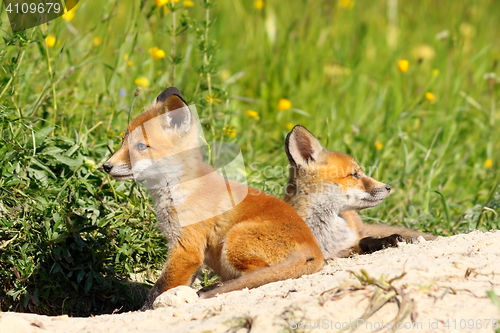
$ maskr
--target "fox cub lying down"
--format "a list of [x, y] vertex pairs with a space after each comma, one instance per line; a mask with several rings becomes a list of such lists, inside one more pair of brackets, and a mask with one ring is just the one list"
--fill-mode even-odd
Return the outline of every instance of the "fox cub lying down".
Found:
[[[169, 242], [169, 255], [161, 275], [149, 293], [142, 309], [149, 309], [158, 295], [167, 290], [182, 285], [189, 285], [197, 269], [205, 263], [226, 282], [216, 289], [200, 291], [200, 297], [212, 297], [217, 294], [245, 288], [254, 288], [270, 282], [294, 278], [319, 271], [323, 267], [324, 259], [318, 243], [307, 225], [292, 206], [282, 200], [236, 182], [224, 178], [214, 171], [212, 166], [203, 162], [198, 144], [199, 132], [190, 109], [176, 88], [170, 87], [158, 96], [154, 105], [136, 118], [129, 124], [120, 149], [103, 165], [103, 169], [116, 180], [133, 179], [144, 182], [153, 199], [160, 227]], [[240, 197], [242, 201], [236, 205], [228, 197], [228, 193], [231, 198]], [[231, 209], [225, 209], [231, 204]]]
[[435, 236], [398, 227], [379, 225], [364, 224], [355, 211], [379, 205], [390, 193], [391, 187], [364, 174], [352, 156], [324, 149], [315, 136], [304, 127], [297, 124], [287, 136], [285, 148], [291, 167], [289, 181], [285, 188], [285, 201], [293, 206], [309, 226], [319, 243], [325, 259], [350, 256], [353, 252], [360, 254], [373, 252], [387, 247], [396, 246], [398, 242], [422, 236], [427, 240], [435, 239]]

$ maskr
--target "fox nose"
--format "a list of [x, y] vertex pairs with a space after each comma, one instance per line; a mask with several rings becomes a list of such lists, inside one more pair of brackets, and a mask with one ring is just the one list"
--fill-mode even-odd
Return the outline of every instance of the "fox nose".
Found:
[[105, 163], [102, 167], [105, 172], [108, 173], [110, 172], [113, 166], [111, 166], [113, 165], [109, 163]]
[[392, 191], [391, 190], [391, 186], [387, 184], [386, 183], [385, 187], [388, 192]]

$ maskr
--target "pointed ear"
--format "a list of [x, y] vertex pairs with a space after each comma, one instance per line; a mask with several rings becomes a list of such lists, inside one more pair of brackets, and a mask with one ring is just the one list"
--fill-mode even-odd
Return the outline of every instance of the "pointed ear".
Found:
[[[169, 128], [173, 128], [184, 132], [188, 132], [191, 128], [192, 116], [191, 111], [188, 106], [186, 102], [177, 94], [173, 94], [165, 98], [165, 100], [161, 102], [162, 104], [162, 109], [161, 113], [163, 113], [165, 117], [165, 121], [164, 126]], [[164, 91], [159, 97], [163, 95]], [[176, 88], [173, 89], [177, 90]]]
[[308, 131], [304, 126], [296, 125], [286, 137], [285, 150], [291, 165], [296, 166], [303, 166], [315, 161], [316, 161], [323, 148], [319, 142], [312, 133]]
[[173, 96], [171, 95], [176, 95], [180, 97], [182, 100], [182, 96], [179, 90], [175, 87], [169, 87], [166, 89], [156, 97], [156, 103], [161, 103], [166, 101], [168, 97]]

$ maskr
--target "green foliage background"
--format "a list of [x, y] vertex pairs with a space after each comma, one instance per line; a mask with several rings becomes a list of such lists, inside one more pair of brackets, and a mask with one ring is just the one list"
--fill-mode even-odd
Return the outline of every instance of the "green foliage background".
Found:
[[[157, 8], [154, 1], [125, 1], [81, 1], [72, 20], [59, 19], [21, 33], [11, 34], [6, 15], [2, 15], [0, 51], [0, 299], [2, 309], [52, 314], [63, 313], [82, 315], [138, 309], [145, 295], [141, 284], [127, 282], [131, 274], [160, 269], [166, 257], [166, 244], [155, 228], [155, 215], [145, 190], [129, 182], [114, 182], [99, 168], [120, 145], [120, 138], [130, 117], [137, 115], [167, 86], [177, 85], [188, 101], [196, 104], [209, 140], [235, 141], [242, 147], [251, 185], [280, 196], [286, 177], [286, 159], [283, 149], [284, 137], [292, 125], [301, 124], [313, 131], [327, 148], [352, 154], [371, 176], [390, 184], [396, 191], [380, 206], [362, 213], [366, 221], [398, 225], [445, 235], [477, 229], [499, 228], [500, 194], [497, 188], [500, 143], [498, 102], [499, 90], [498, 60], [500, 56], [500, 2], [492, 0], [462, 1], [276, 1], [264, 1], [261, 9], [252, 1], [177, 1]], [[401, 58], [409, 61], [409, 70], [402, 74], [396, 65]], [[165, 58], [154, 59], [151, 50], [154, 46], [165, 51]], [[290, 100], [292, 108], [279, 111], [280, 98]]]

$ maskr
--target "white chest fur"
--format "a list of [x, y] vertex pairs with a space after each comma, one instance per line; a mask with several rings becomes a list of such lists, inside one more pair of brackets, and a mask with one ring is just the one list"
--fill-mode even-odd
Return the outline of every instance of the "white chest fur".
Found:
[[348, 225], [346, 220], [341, 216], [337, 210], [333, 209], [334, 205], [331, 201], [327, 202], [322, 202], [319, 198], [311, 197], [310, 209], [305, 220], [311, 229], [319, 244], [325, 258], [328, 259], [338, 257], [340, 252], [350, 248], [355, 242], [357, 238], [356, 234]]

